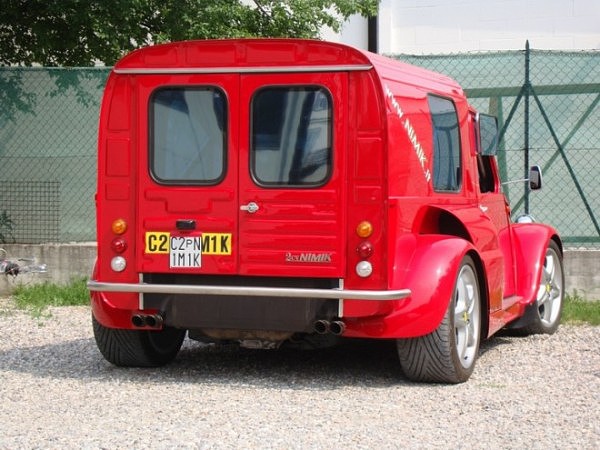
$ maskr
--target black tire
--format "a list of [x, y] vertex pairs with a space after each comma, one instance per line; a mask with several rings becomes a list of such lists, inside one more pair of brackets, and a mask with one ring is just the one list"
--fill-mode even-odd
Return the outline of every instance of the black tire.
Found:
[[541, 276], [537, 294], [536, 301], [528, 307], [522, 321], [526, 323], [521, 327], [514, 327], [517, 333], [522, 335], [541, 334], [553, 334], [558, 328], [560, 322], [564, 300], [564, 273], [562, 257], [562, 253], [555, 241], [551, 240], [547, 248], [544, 263], [541, 269]]
[[166, 326], [162, 331], [115, 329], [103, 327], [92, 314], [93, 330], [97, 346], [104, 358], [116, 366], [129, 367], [156, 367], [164, 365], [173, 360], [179, 351], [183, 342], [186, 331]]
[[397, 340], [397, 348], [402, 369], [407, 378], [414, 381], [425, 382], [458, 383], [466, 381], [472, 374], [478, 354], [481, 335], [481, 297], [477, 271], [471, 257], [466, 255], [460, 266], [454, 288], [453, 295], [449, 302], [444, 318], [436, 330], [428, 335], [414, 338]]

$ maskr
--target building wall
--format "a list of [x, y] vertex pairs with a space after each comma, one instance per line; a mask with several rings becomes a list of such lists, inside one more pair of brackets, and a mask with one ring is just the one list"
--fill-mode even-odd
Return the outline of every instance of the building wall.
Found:
[[[385, 54], [440, 54], [492, 50], [518, 50], [525, 48], [525, 41], [529, 39], [531, 48], [549, 50], [579, 50], [600, 49], [600, 0], [381, 0], [378, 23], [379, 31], [379, 52]], [[322, 34], [325, 39], [343, 42], [366, 49], [366, 19], [353, 17], [347, 22], [339, 35], [326, 31]]]

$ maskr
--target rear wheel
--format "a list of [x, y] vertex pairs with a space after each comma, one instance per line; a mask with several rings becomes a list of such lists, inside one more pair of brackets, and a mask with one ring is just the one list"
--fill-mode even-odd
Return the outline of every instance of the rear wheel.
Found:
[[539, 284], [535, 303], [530, 306], [530, 311], [525, 315], [529, 318], [529, 322], [522, 328], [517, 330], [524, 334], [553, 334], [557, 329], [559, 325], [561, 316], [564, 297], [564, 275], [562, 259], [562, 254], [557, 244], [551, 240], [547, 248]]
[[98, 322], [94, 316], [92, 317], [94, 335], [99, 350], [106, 360], [117, 366], [132, 367], [156, 367], [164, 365], [173, 360], [181, 348], [185, 334], [185, 330], [167, 327], [160, 331], [116, 329], [105, 327]]
[[409, 379], [416, 381], [454, 383], [460, 383], [466, 381], [473, 371], [478, 354], [481, 332], [481, 304], [480, 291], [476, 269], [471, 257], [466, 256], [463, 260], [459, 269], [452, 297], [449, 302], [445, 315], [439, 326], [434, 332], [421, 337], [397, 340], [397, 347], [401, 365], [404, 373]]

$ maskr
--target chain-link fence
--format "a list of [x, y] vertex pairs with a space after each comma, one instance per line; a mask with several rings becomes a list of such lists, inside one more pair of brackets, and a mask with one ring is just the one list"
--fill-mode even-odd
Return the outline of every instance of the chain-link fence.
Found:
[[542, 167], [544, 176], [544, 188], [537, 192], [527, 192], [525, 183], [510, 183], [503, 187], [511, 202], [514, 217], [527, 211], [539, 221], [554, 224], [569, 247], [600, 247], [600, 166], [596, 161], [600, 154], [600, 52], [567, 52], [530, 50], [527, 44], [524, 51], [448, 55], [442, 56], [413, 56], [401, 55], [396, 58], [452, 76], [463, 86], [472, 104], [481, 112], [488, 112], [498, 117], [502, 133], [499, 156], [502, 181], [518, 180], [527, 177], [528, 167], [536, 163]]
[[10, 222], [1, 224], [4, 228], [3, 234], [9, 242], [28, 243], [90, 241], [95, 239], [95, 225], [94, 198], [96, 174], [96, 141], [99, 105], [108, 69], [73, 69], [1, 68], [0, 73], [0, 214], [5, 211]]
[[[514, 216], [527, 211], [539, 220], [555, 225], [569, 246], [600, 247], [600, 175], [596, 161], [600, 147], [600, 52], [572, 52], [525, 51], [429, 56], [395, 55], [399, 59], [450, 75], [462, 85], [476, 109], [498, 115], [503, 135], [499, 157], [503, 180], [517, 180], [525, 177], [527, 166], [538, 163], [544, 170], [544, 190], [528, 194], [524, 183], [507, 184], [504, 188], [512, 203]], [[90, 241], [95, 239], [93, 194], [95, 190], [97, 120], [102, 89], [109, 69], [14, 69], [2, 68], [0, 75], [0, 218], [5, 210], [12, 223], [11, 240], [22, 243]], [[7, 235], [6, 230], [0, 229], [0, 235]]]

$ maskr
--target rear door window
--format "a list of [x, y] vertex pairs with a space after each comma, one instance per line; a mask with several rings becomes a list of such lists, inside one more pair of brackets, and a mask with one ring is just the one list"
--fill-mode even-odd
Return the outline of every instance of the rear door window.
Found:
[[227, 115], [225, 96], [221, 91], [213, 87], [200, 88], [169, 87], [156, 90], [151, 97], [150, 114], [150, 171], [154, 180], [162, 184], [216, 184], [224, 177], [226, 158]]
[[251, 110], [251, 147], [250, 152], [252, 177], [257, 184], [266, 187], [286, 186], [313, 187], [324, 185], [332, 173], [332, 102], [328, 91], [320, 87], [309, 87], [270, 87], [259, 90], [253, 95]]

